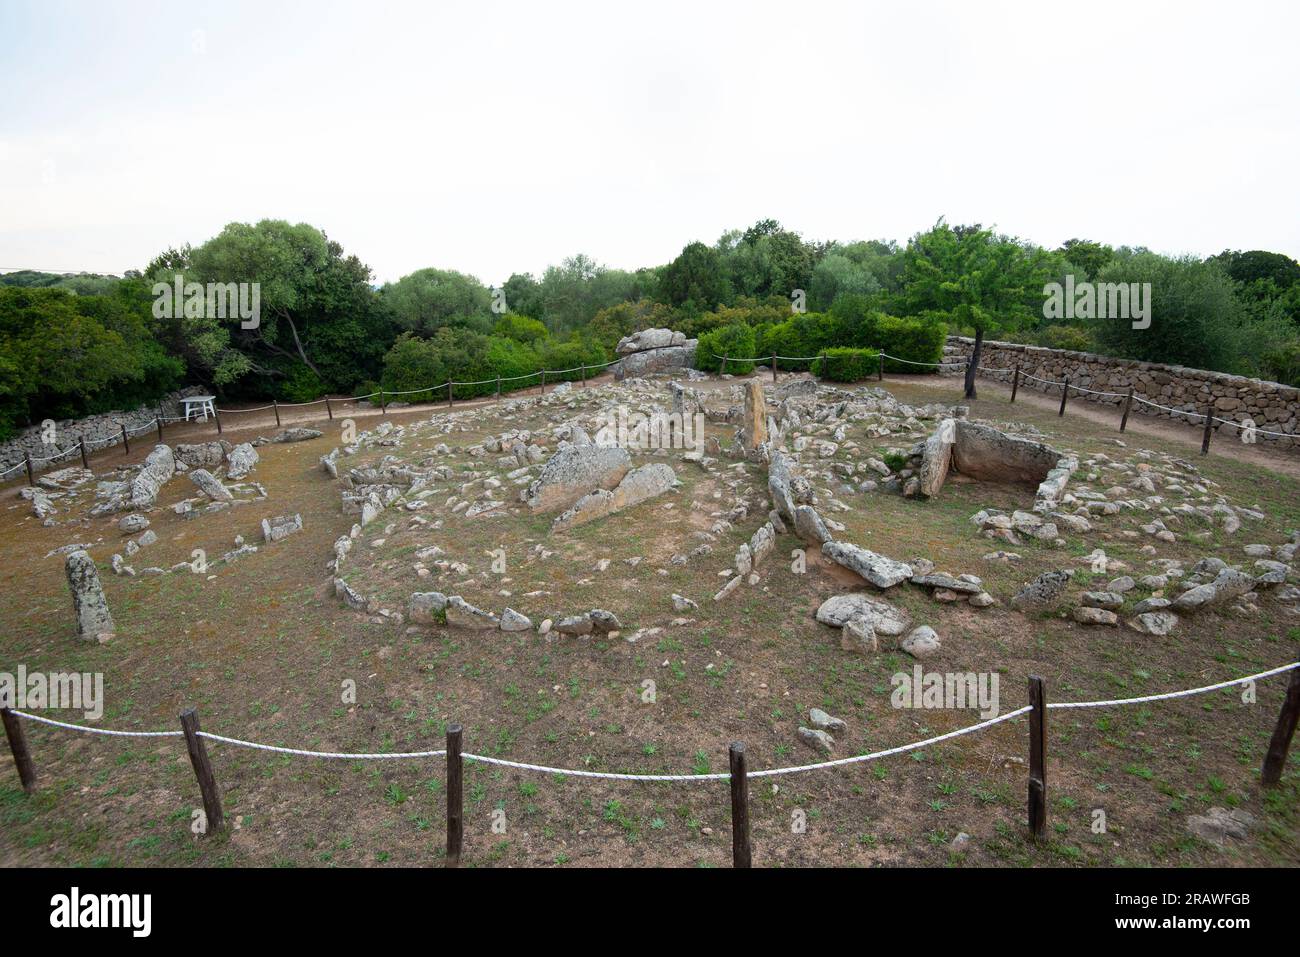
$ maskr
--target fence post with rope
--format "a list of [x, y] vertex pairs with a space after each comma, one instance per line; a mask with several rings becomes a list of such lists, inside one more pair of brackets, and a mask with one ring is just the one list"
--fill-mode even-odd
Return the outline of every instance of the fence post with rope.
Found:
[[1017, 395], [1021, 372], [1021, 368], [1018, 362], [1014, 370], [1010, 402], [1014, 403]]
[[1261, 773], [1261, 783], [1266, 786], [1276, 785], [1280, 780], [1300, 714], [1300, 669], [1294, 669], [1291, 673], [1287, 692], [1268, 749]]
[[224, 823], [223, 812], [218, 788], [204, 742], [200, 734], [199, 721], [195, 708], [189, 708], [181, 713], [180, 719], [190, 759], [200, 787], [206, 820], [205, 834], [221, 829]]
[[34, 486], [34, 481], [32, 463], [30, 453], [24, 452], [24, 460], [26, 468], [26, 473], [29, 486]]
[[1125, 399], [1119, 430], [1122, 434], [1126, 429], [1127, 423], [1130, 413], [1134, 394], [1134, 390], [1131, 386], [1127, 392]]
[[89, 470], [87, 450], [86, 440], [84, 434], [78, 438], [78, 440], [83, 468]]
[[1060, 406], [1058, 412], [1058, 416], [1063, 416], [1066, 408], [1069, 390], [1069, 379], [1068, 376], [1063, 379], [1062, 386], [1062, 396]]
[[22, 727], [18, 718], [9, 707], [0, 708], [0, 719], [2, 719], [7, 739], [24, 792], [31, 795], [36, 789], [36, 775], [34, 766]]
[[733, 860], [734, 868], [752, 868], [748, 798], [747, 760], [744, 743], [734, 742], [730, 744], [729, 753]]
[[1032, 674], [1028, 680], [1030, 705], [1029, 736], [1028, 825], [1031, 834], [1036, 838], [1044, 838], [1046, 831], [1047, 809], [1045, 761], [1046, 743], [1046, 703], [1044, 678]]
[[1213, 405], [1211, 403], [1206, 405], [1205, 418], [1205, 425], [1202, 438], [1201, 449], [1201, 455], [1207, 455], [1209, 450], [1212, 434], [1213, 423], [1214, 419], [1212, 414], [1213, 410]]
[[446, 733], [446, 766], [447, 770], [446, 793], [446, 811], [447, 821], [445, 866], [451, 868], [459, 867], [463, 841], [463, 771], [462, 742], [463, 730], [461, 724], [449, 724]]

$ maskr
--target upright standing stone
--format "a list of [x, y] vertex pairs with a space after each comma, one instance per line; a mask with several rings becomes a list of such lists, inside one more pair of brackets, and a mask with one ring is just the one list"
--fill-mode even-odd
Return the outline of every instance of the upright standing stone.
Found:
[[768, 440], [763, 386], [758, 379], [754, 378], [746, 382], [744, 413], [744, 423], [742, 431], [742, 439], [745, 449], [750, 450], [756, 449]]
[[70, 552], [65, 561], [65, 571], [72, 595], [74, 608], [78, 621], [78, 634], [83, 640], [103, 643], [111, 638], [115, 629], [95, 564], [84, 549]]

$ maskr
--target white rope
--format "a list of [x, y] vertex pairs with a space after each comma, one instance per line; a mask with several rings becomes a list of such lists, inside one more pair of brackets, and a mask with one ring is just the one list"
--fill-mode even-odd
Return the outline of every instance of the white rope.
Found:
[[1295, 662], [1263, 672], [1203, 687], [1131, 698], [1080, 702], [1048, 702], [1047, 708], [1071, 709], [1103, 707], [1136, 704], [1187, 697], [1244, 684], [1251, 681], [1268, 677], [1295, 669], [1300, 666], [1300, 662]]
[[16, 709], [10, 709], [12, 713], [20, 717], [40, 723], [62, 728], [94, 734], [118, 737], [174, 737], [183, 735], [183, 731], [165, 731], [137, 732], [106, 729], [68, 723], [32, 714]]
[[232, 738], [199, 730], [198, 736], [211, 740], [244, 748], [301, 756], [330, 759], [382, 760], [389, 759], [407, 759], [445, 756], [446, 750], [436, 750], [416, 752], [362, 753], [325, 752], [268, 745]]

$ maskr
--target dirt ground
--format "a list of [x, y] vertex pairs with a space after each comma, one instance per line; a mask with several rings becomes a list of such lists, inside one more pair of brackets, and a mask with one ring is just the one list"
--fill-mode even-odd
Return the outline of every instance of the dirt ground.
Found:
[[[412, 591], [447, 587], [488, 608], [514, 604], [535, 616], [598, 605], [623, 622], [619, 638], [469, 632], [397, 622], [347, 609], [332, 594], [331, 545], [353, 525], [318, 457], [338, 445], [341, 422], [419, 424], [445, 408], [380, 409], [282, 410], [282, 424], [322, 428], [319, 440], [263, 447], [253, 478], [267, 487], [268, 500], [185, 521], [165, 507], [194, 489], [181, 475], [169, 482], [151, 519], [159, 540], [132, 561], [170, 566], [200, 548], [218, 556], [241, 534], [260, 550], [205, 575], [114, 576], [107, 561], [126, 542], [113, 517], [91, 519], [73, 508], [44, 528], [10, 483], [0, 493], [0, 670], [102, 671], [108, 700], [102, 719], [60, 718], [123, 730], [175, 729], [181, 708], [197, 707], [205, 730], [276, 745], [364, 752], [441, 748], [448, 723], [464, 724], [466, 751], [558, 767], [639, 773], [723, 772], [731, 740], [745, 742], [753, 771], [820, 760], [795, 734], [815, 706], [847, 721], [835, 757], [886, 748], [975, 723], [975, 713], [891, 708], [891, 678], [916, 663], [903, 652], [851, 653], [811, 614], [826, 597], [859, 589], [809, 551], [807, 574], [792, 573], [794, 535], [782, 535], [759, 584], [714, 603], [730, 555], [762, 519], [755, 514], [718, 534], [711, 553], [677, 566], [670, 561], [745, 490], [767, 488], [759, 466], [723, 459], [713, 471], [673, 461], [683, 486], [671, 495], [558, 537], [528, 515], [419, 530], [384, 517], [355, 542], [347, 579], [398, 610]], [[1247, 704], [1236, 687], [1191, 699], [1119, 709], [1053, 712], [1049, 724], [1049, 840], [1033, 841], [1024, 832], [1027, 731], [1022, 720], [883, 761], [754, 781], [750, 796], [756, 866], [1179, 866], [1300, 863], [1296, 773], [1288, 771], [1280, 788], [1261, 789], [1257, 773], [1286, 685], [1270, 679]], [[445, 772], [443, 761], [324, 761], [211, 744], [230, 831], [199, 837], [191, 828], [199, 793], [181, 740], [94, 737], [26, 723], [41, 787], [25, 796], [11, 762], [0, 760], [0, 861], [7, 865], [383, 866], [442, 863]], [[1000, 545], [980, 537], [968, 518], [982, 507], [1030, 508], [1033, 490], [953, 481], [930, 503], [838, 488], [840, 537], [902, 560], [927, 555], [944, 571], [981, 575], [997, 606], [941, 605], [922, 590], [902, 585], [886, 597], [941, 634], [944, 647], [925, 669], [999, 674], [1004, 711], [1027, 703], [1026, 676], [1043, 675], [1051, 701], [1134, 696], [1227, 680], [1294, 660], [1300, 635], [1292, 608], [1264, 598], [1256, 615], [1204, 612], [1166, 638], [1080, 626], [1058, 614], [1020, 615], [1006, 601], [1037, 572], [1079, 563], [1097, 545], [1137, 575], [1150, 572], [1133, 516], [1121, 515], [1059, 549], [1029, 542], [1016, 565], [985, 560]], [[731, 841], [726, 783], [633, 783], [539, 774], [468, 762], [466, 786], [466, 866], [728, 866]], [[1266, 515], [1235, 534], [1180, 540], [1160, 553], [1190, 563], [1211, 554], [1240, 564], [1245, 543], [1281, 544], [1300, 522], [1296, 458], [1217, 437], [1209, 457], [1199, 457], [1200, 430], [1133, 416], [1121, 447], [1112, 410], [1074, 401], [1061, 419], [1052, 397], [981, 382], [971, 417], [1030, 428], [1079, 455], [1149, 453], [1183, 458], [1228, 499]], [[88, 543], [119, 628], [107, 646], [78, 642], [58, 547]], [[542, 407], [503, 424], [494, 402], [456, 403], [462, 431], [419, 439], [462, 448], [493, 432], [541, 423]], [[1219, 847], [1189, 835], [1186, 819], [1217, 805], [1252, 814], [1250, 838]], [[905, 402], [960, 403], [959, 380], [895, 375], [883, 384]], [[411, 570], [413, 549], [433, 542], [469, 570], [420, 580]], [[271, 413], [223, 417], [224, 437], [236, 441], [276, 431]], [[262, 547], [260, 519], [301, 512], [303, 532]], [[93, 457], [95, 472], [142, 461], [157, 437], [140, 436], [128, 457], [118, 448]], [[166, 428], [167, 443], [215, 439], [209, 422]], [[666, 600], [672, 591], [694, 598], [700, 608], [682, 616]], [[884, 454], [911, 439], [857, 439]], [[504, 577], [489, 569], [495, 547], [510, 555]], [[372, 449], [346, 465], [375, 464], [393, 449]], [[697, 384], [724, 397], [734, 380]]]

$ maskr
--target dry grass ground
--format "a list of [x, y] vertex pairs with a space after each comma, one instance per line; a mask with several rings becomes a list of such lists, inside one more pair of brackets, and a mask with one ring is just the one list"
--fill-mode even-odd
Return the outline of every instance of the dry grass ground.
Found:
[[[353, 524], [317, 458], [338, 443], [338, 422], [318, 441], [263, 447], [254, 477], [268, 488], [269, 500], [184, 522], [165, 507], [152, 513], [159, 540], [133, 562], [169, 566], [203, 547], [211, 557], [231, 548], [236, 534], [258, 542], [261, 517], [300, 511], [305, 530], [205, 576], [115, 577], [106, 566], [124, 540], [111, 518], [43, 528], [9, 486], [0, 506], [0, 670], [103, 671], [106, 688], [105, 728], [172, 729], [183, 706], [197, 707], [205, 729], [262, 742], [334, 750], [415, 750], [440, 747], [447, 723], [463, 723], [467, 750], [561, 767], [642, 772], [725, 771], [727, 742], [746, 741], [753, 770], [817, 760], [794, 736], [812, 706], [847, 720], [836, 756], [893, 746], [978, 721], [975, 713], [891, 708], [890, 676], [914, 663], [905, 653], [853, 654], [811, 616], [822, 599], [851, 589], [810, 555], [807, 575], [790, 571], [794, 535], [781, 536], [758, 584], [712, 602], [732, 553], [762, 520], [757, 513], [720, 537], [711, 553], [674, 566], [712, 510], [730, 507], [733, 482], [764, 488], [760, 470], [722, 458], [715, 473], [671, 459], [684, 485], [674, 493], [560, 537], [549, 535], [549, 519], [526, 516], [447, 522], [438, 530], [412, 535], [391, 510], [365, 530], [346, 566], [349, 582], [398, 610], [412, 591], [438, 588], [497, 611], [509, 604], [534, 617], [605, 606], [622, 619], [620, 638], [547, 638], [396, 624], [345, 609], [329, 587], [331, 544]], [[1259, 788], [1258, 769], [1286, 682], [1270, 679], [1248, 706], [1236, 690], [1117, 710], [1053, 712], [1049, 726], [1050, 841], [1030, 842], [1024, 831], [1026, 728], [1023, 720], [885, 761], [754, 782], [753, 840], [757, 865], [1110, 865], [1297, 864], [1296, 772], [1271, 791]], [[27, 723], [41, 790], [25, 797], [9, 760], [0, 761], [0, 861], [7, 865], [428, 865], [442, 862], [443, 763], [321, 761], [211, 745], [232, 831], [200, 840], [189, 829], [198, 791], [181, 740], [96, 738]], [[944, 638], [926, 670], [998, 672], [1004, 711], [1024, 704], [1026, 675], [1043, 674], [1052, 700], [1138, 695], [1221, 681], [1295, 659], [1299, 634], [1287, 607], [1263, 598], [1257, 616], [1204, 612], [1164, 639], [1010, 611], [1005, 601], [1038, 571], [1069, 565], [1098, 545], [1139, 575], [1152, 571], [1125, 515], [1057, 548], [1026, 543], [1019, 566], [982, 560], [999, 545], [979, 537], [968, 516], [985, 506], [1029, 508], [1033, 491], [953, 482], [931, 503], [880, 493], [838, 493], [851, 510], [824, 513], [847, 526], [841, 537], [898, 559], [927, 556], [944, 571], [977, 573], [1000, 604], [984, 610], [941, 604], [907, 584], [886, 596]], [[640, 784], [537, 775], [467, 764], [466, 865], [727, 866], [731, 847], [726, 783]], [[1207, 554], [1240, 563], [1244, 543], [1280, 544], [1300, 522], [1300, 483], [1292, 475], [1225, 453], [1192, 462], [1235, 504], [1257, 508], [1269, 518], [1198, 544], [1182, 539], [1159, 554], [1192, 562]], [[1119, 456], [1114, 428], [1031, 401], [1009, 406], [1004, 392], [984, 387], [971, 417], [1036, 426], [1057, 447]], [[119, 632], [105, 647], [78, 643], [60, 558], [45, 553], [75, 540], [92, 544]], [[1185, 819], [1214, 805], [1245, 808], [1259, 820], [1250, 840], [1221, 850], [1187, 835]], [[435, 542], [471, 572], [422, 580], [410, 569], [414, 549]], [[956, 402], [954, 381], [900, 380], [886, 383], [904, 402]], [[1180, 436], [1128, 435], [1132, 447], [1196, 459]], [[667, 597], [675, 591], [700, 603], [681, 625]], [[163, 507], [192, 490], [181, 476], [164, 487]], [[506, 548], [506, 573], [492, 573], [490, 551]], [[1092, 833], [1093, 810], [1105, 810], [1107, 833]], [[357, 704], [342, 701], [343, 682], [357, 683]], [[440, 440], [466, 445], [479, 437], [473, 430]], [[641, 700], [644, 680], [657, 683], [656, 702]], [[960, 853], [949, 844], [963, 830], [973, 838]], [[381, 456], [377, 449], [344, 461], [350, 467]], [[393, 421], [416, 422], [428, 412], [402, 412]], [[890, 435], [879, 449], [911, 443]]]

